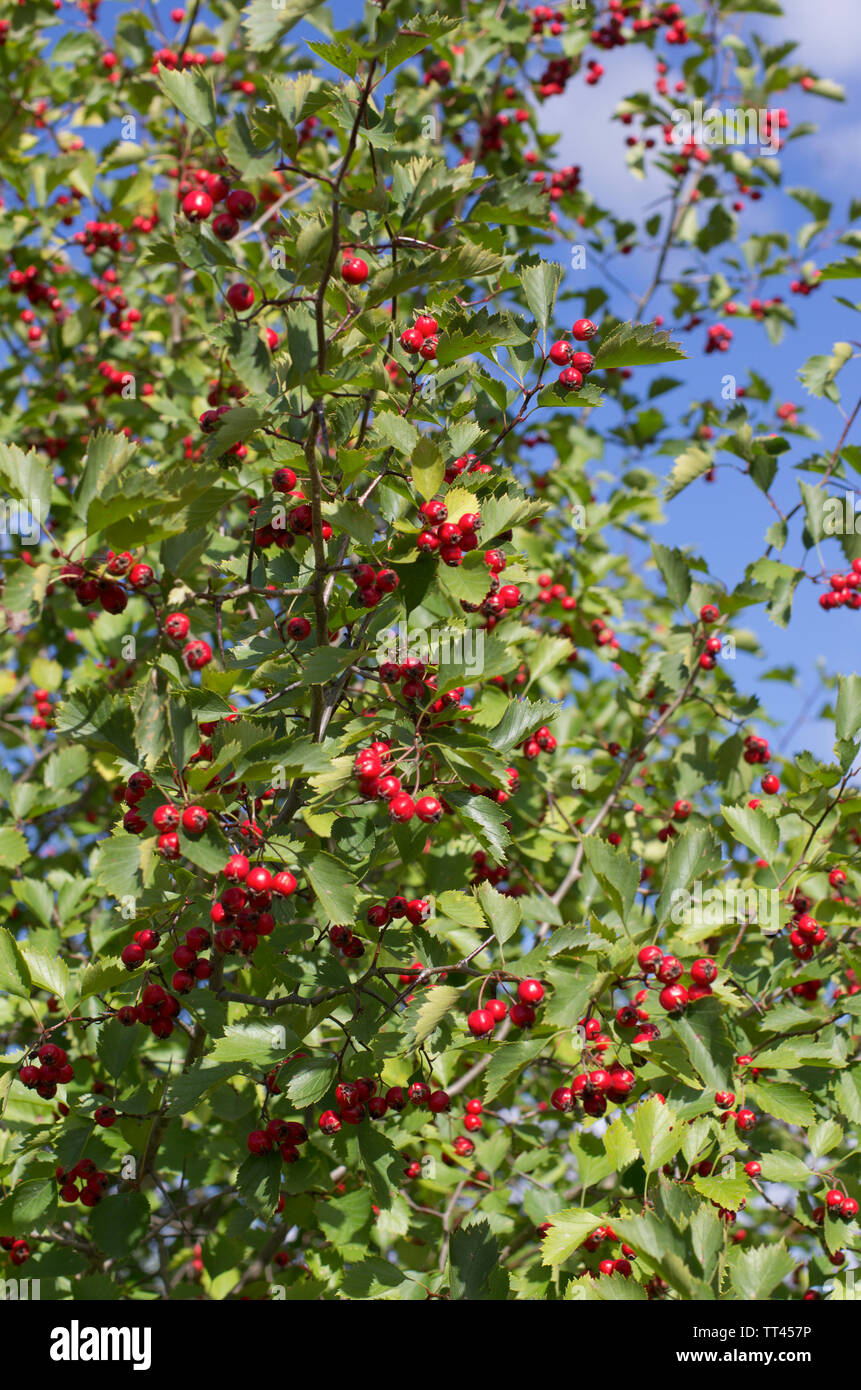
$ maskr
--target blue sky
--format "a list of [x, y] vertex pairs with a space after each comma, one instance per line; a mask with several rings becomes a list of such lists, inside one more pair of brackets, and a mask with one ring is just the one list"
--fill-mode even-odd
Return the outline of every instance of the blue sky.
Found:
[[[793, 89], [774, 101], [787, 107], [792, 126], [815, 121], [818, 133], [787, 144], [781, 154], [785, 187], [812, 187], [834, 203], [834, 225], [846, 227], [849, 200], [857, 194], [861, 123], [855, 80], [861, 54], [858, 0], [826, 0], [815, 6], [804, 0], [784, 0], [785, 18], [748, 17], [741, 32], [756, 28], [769, 42], [795, 37], [801, 45], [792, 58], [845, 85], [848, 100], [838, 104]], [[725, 318], [736, 333], [729, 352], [703, 355], [705, 324], [679, 339], [692, 355], [684, 367], [685, 399], [720, 399], [721, 376], [729, 371], [742, 383], [751, 368], [768, 378], [777, 400], [804, 405], [802, 420], [819, 432], [822, 444], [791, 436], [793, 448], [783, 456], [774, 491], [782, 506], [799, 500], [794, 466], [821, 448], [827, 452], [835, 447], [844, 423], [833, 405], [808, 396], [796, 373], [809, 355], [830, 352], [833, 342], [861, 340], [861, 316], [836, 303], [835, 295], [861, 301], [858, 281], [826, 284], [806, 298], [791, 295], [781, 277], [769, 282], [765, 294], [782, 294], [795, 310], [798, 326], [777, 347], [770, 344], [761, 325]], [[745, 610], [745, 625], [756, 631], [770, 666], [796, 665], [800, 675], [796, 690], [777, 683], [768, 685], [768, 707], [785, 730], [773, 743], [785, 755], [808, 748], [822, 756], [830, 755], [833, 732], [830, 722], [816, 720], [823, 701], [816, 698], [818, 664], [832, 674], [856, 670], [861, 637], [860, 614], [844, 609], [824, 614], [817, 605], [818, 590], [803, 582], [797, 589], [792, 621], [785, 631], [773, 625], [761, 608]], [[544, 128], [563, 131], [557, 160], [581, 165], [584, 185], [605, 205], [637, 222], [662, 190], [656, 180], [637, 181], [625, 168], [624, 130], [609, 119], [617, 100], [635, 90], [649, 90], [654, 80], [653, 56], [643, 47], [611, 51], [603, 61], [607, 75], [598, 86], [584, 91], [581, 83], [544, 105]], [[746, 565], [764, 552], [763, 535], [776, 517], [764, 496], [745, 477], [721, 468], [713, 485], [698, 481], [668, 505], [666, 524], [657, 538], [670, 545], [688, 545], [708, 562], [710, 573], [729, 587], [741, 580]], [[783, 193], [768, 192], [758, 204], [748, 204], [739, 219], [741, 235], [776, 227], [794, 233], [811, 215]], [[654, 257], [637, 252], [611, 261], [612, 273], [637, 295], [649, 283]], [[740, 652], [735, 676], [745, 688], [762, 688], [760, 663]], [[844, 408], [850, 412], [861, 391], [861, 374], [851, 362], [841, 375]], [[847, 568], [836, 539], [823, 542], [823, 559], [836, 570]], [[671, 295], [658, 293], [650, 308], [672, 326]], [[804, 253], [822, 266], [852, 251], [832, 246], [820, 254]], [[803, 562], [798, 529], [781, 557], [792, 564]], [[664, 473], [672, 462], [651, 452], [648, 463]], [[627, 317], [624, 293], [615, 292], [612, 306]], [[683, 267], [692, 258], [681, 252], [668, 268]], [[850, 439], [861, 442], [861, 421]]]

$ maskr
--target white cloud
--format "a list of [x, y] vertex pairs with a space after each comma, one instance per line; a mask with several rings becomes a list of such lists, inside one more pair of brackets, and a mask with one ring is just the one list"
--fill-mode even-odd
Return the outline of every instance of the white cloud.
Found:
[[823, 77], [856, 73], [861, 54], [861, 28], [858, 24], [859, 0], [829, 0], [814, 5], [810, 0], [782, 0], [785, 18], [765, 22], [757, 15], [751, 25], [774, 40], [778, 33], [785, 39], [793, 38], [799, 42], [799, 47], [790, 59], [806, 65]]
[[611, 118], [617, 103], [634, 91], [650, 91], [656, 78], [655, 57], [639, 45], [601, 55], [606, 73], [595, 87], [587, 87], [582, 76], [572, 79], [563, 95], [547, 99], [541, 109], [540, 124], [543, 132], [561, 133], [553, 162], [558, 166], [573, 164], [581, 167], [584, 186], [598, 202], [619, 209], [634, 218], [656, 197], [656, 184], [639, 180], [629, 171], [625, 161], [625, 138], [632, 131]]

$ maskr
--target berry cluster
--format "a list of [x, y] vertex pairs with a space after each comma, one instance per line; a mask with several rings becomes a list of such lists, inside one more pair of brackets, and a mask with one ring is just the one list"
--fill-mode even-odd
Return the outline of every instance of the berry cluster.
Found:
[[56, 1094], [58, 1084], [66, 1085], [74, 1080], [73, 1068], [64, 1049], [52, 1043], [44, 1043], [37, 1049], [34, 1062], [26, 1062], [19, 1068], [19, 1081], [28, 1089], [35, 1090], [42, 1099], [52, 1099]]
[[54, 711], [50, 701], [49, 691], [40, 687], [33, 690], [33, 700], [35, 707], [35, 711], [29, 722], [30, 728], [34, 730], [45, 730], [52, 725]]
[[857, 558], [852, 561], [852, 570], [848, 573], [834, 573], [829, 576], [830, 589], [821, 594], [818, 601], [820, 607], [826, 611], [841, 606], [848, 606], [854, 610], [861, 609], [861, 558]]
[[299, 1146], [308, 1141], [308, 1134], [304, 1125], [297, 1121], [286, 1121], [280, 1118], [273, 1118], [267, 1124], [265, 1129], [252, 1131], [247, 1138], [248, 1151], [253, 1155], [268, 1154], [277, 1145], [284, 1163], [291, 1164], [296, 1162], [300, 1159]]
[[424, 502], [419, 510], [427, 526], [417, 537], [416, 548], [425, 555], [437, 553], [446, 565], [456, 568], [462, 564], [464, 555], [478, 547], [479, 542], [477, 533], [481, 525], [479, 513], [464, 513], [456, 523], [448, 520], [448, 510], [446, 504], [438, 499]]
[[[149, 983], [144, 987], [138, 1005], [123, 1005], [115, 1014], [119, 1023], [126, 1027], [131, 1027], [138, 1023], [148, 1026], [153, 1036], [159, 1039], [165, 1039], [171, 1036], [174, 1030], [174, 1020], [180, 1012], [181, 1007], [178, 999], [171, 995], [159, 984]], [[123, 954], [124, 959], [131, 946], [127, 946]], [[138, 945], [137, 941], [130, 945]]]
[[[657, 982], [664, 986], [658, 997], [659, 1006], [672, 1016], [681, 1016], [687, 1005], [712, 994], [712, 985], [718, 974], [718, 967], [710, 957], [703, 957], [694, 961], [690, 968], [691, 984], [686, 988], [678, 982], [684, 971], [684, 965], [674, 954], [664, 953], [658, 945], [650, 945], [640, 949], [637, 959], [644, 976], [654, 975]], [[617, 1022], [620, 1026], [635, 1027], [639, 1017], [627, 1018], [624, 1023], [617, 1013]]]
[[62, 583], [73, 590], [78, 601], [82, 607], [91, 607], [97, 602], [106, 613], [117, 614], [122, 613], [128, 605], [129, 592], [119, 580], [123, 578], [133, 592], [143, 592], [155, 582], [155, 576], [151, 566], [145, 563], [134, 563], [130, 552], [122, 552], [119, 556], [109, 550], [105, 563], [92, 568], [80, 563], [68, 562], [63, 565], [59, 576]]
[[55, 1177], [60, 1187], [59, 1197], [63, 1202], [71, 1204], [80, 1201], [85, 1207], [92, 1208], [100, 1202], [110, 1182], [108, 1174], [97, 1169], [95, 1162], [89, 1158], [83, 1158], [67, 1171], [58, 1166]]
[[557, 741], [547, 725], [542, 725], [534, 735], [529, 737], [521, 746], [521, 752], [526, 759], [533, 761], [539, 757], [542, 752], [551, 754], [556, 751]]
[[428, 920], [432, 913], [432, 905], [429, 900], [420, 898], [407, 900], [403, 895], [395, 895], [384, 904], [374, 904], [367, 911], [367, 921], [373, 927], [379, 929], [384, 927], [394, 920], [403, 918], [413, 926], [420, 926]]
[[385, 770], [391, 759], [391, 747], [387, 742], [378, 741], [357, 753], [354, 765], [354, 773], [360, 794], [366, 799], [379, 799], [388, 802], [389, 817], [397, 823], [407, 823], [416, 815], [420, 821], [430, 824], [439, 822], [445, 809], [443, 804], [436, 796], [426, 795], [416, 800], [402, 789], [400, 778]]
[[226, 210], [215, 217], [212, 224], [212, 229], [215, 236], [224, 241], [229, 240], [238, 233], [240, 221], [251, 220], [257, 208], [257, 198], [250, 192], [243, 189], [230, 190], [227, 180], [219, 173], [206, 174], [198, 170], [197, 177], [202, 186], [185, 194], [181, 204], [183, 214], [190, 222], [199, 223], [208, 219], [217, 203], [225, 202]]
[[[30, 1256], [31, 1252], [28, 1242], [23, 1238], [11, 1236], [0, 1236], [0, 1249], [9, 1252], [10, 1261], [15, 1266], [22, 1266]], [[0, 27], [0, 44], [5, 43], [4, 32]], [[8, 25], [8, 21], [0, 21], [0, 25], [4, 24]]]
[[569, 1114], [580, 1104], [584, 1113], [590, 1116], [599, 1116], [605, 1113], [608, 1102], [622, 1103], [627, 1100], [636, 1082], [635, 1074], [618, 1061], [606, 1068], [601, 1067], [587, 1073], [583, 1072], [574, 1077], [569, 1085], [560, 1086], [551, 1094], [551, 1105], [558, 1111]]
[[484, 1007], [480, 1006], [468, 1014], [467, 1023], [470, 1032], [477, 1038], [487, 1038], [493, 1033], [497, 1023], [508, 1016], [514, 1026], [520, 1028], [531, 1027], [536, 1020], [535, 1008], [544, 997], [544, 987], [537, 979], [527, 978], [519, 982], [517, 990], [517, 1001], [508, 1006], [499, 998], [490, 999]]
[[[327, 1109], [319, 1116], [318, 1127], [323, 1134], [330, 1135], [338, 1132], [344, 1124], [359, 1125], [366, 1117], [378, 1121], [391, 1110], [401, 1113], [409, 1102], [419, 1109], [427, 1109], [433, 1114], [439, 1114], [449, 1110], [450, 1100], [448, 1093], [441, 1089], [435, 1090], [425, 1082], [414, 1082], [406, 1090], [398, 1085], [388, 1088], [384, 1095], [376, 1095], [377, 1083], [371, 1078], [366, 1077], [353, 1082], [339, 1082], [335, 1089], [334, 1097], [337, 1110]], [[419, 1176], [415, 1173], [407, 1176]]]
[[[547, 355], [552, 364], [564, 367], [558, 378], [559, 383], [568, 390], [578, 391], [582, 387], [584, 379], [592, 371], [594, 364], [593, 356], [584, 350], [576, 350], [567, 340], [559, 340], [552, 345]], [[572, 335], [575, 341], [582, 342], [587, 341], [594, 337], [598, 330], [596, 325], [589, 319], [578, 319], [572, 327]]]
[[190, 629], [190, 620], [184, 612], [170, 614], [164, 621], [164, 631], [169, 639], [178, 643], [185, 642], [182, 652], [183, 658], [189, 671], [199, 671], [211, 662], [213, 654], [210, 644], [206, 639], [194, 638], [185, 643]]
[[410, 355], [418, 355], [426, 361], [435, 360], [438, 346], [438, 322], [435, 317], [425, 314], [421, 314], [416, 317], [415, 324], [401, 333], [399, 341], [402, 348]]
[[355, 597], [359, 605], [366, 608], [372, 608], [378, 605], [385, 595], [392, 593], [399, 587], [399, 576], [390, 568], [381, 568], [377, 570], [368, 563], [359, 563], [354, 565], [351, 575], [357, 591]]

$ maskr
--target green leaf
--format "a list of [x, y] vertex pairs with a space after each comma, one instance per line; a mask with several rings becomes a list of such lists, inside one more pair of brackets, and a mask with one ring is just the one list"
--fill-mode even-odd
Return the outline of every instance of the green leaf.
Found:
[[18, 830], [11, 828], [0, 829], [0, 867], [7, 869], [14, 869], [28, 858], [30, 852], [24, 835]]
[[439, 448], [435, 441], [424, 435], [419, 441], [412, 455], [411, 464], [412, 480], [421, 497], [426, 500], [432, 499], [441, 487], [445, 472], [445, 461]]
[[499, 1265], [499, 1246], [486, 1220], [480, 1220], [468, 1226], [461, 1224], [453, 1232], [449, 1247], [448, 1274], [452, 1300], [485, 1300], [495, 1297], [490, 1288], [491, 1278]]
[[214, 92], [211, 79], [195, 67], [178, 70], [171, 70], [159, 64], [157, 75], [158, 82], [171, 102], [193, 123], [212, 136], [216, 135], [218, 122]]
[[527, 700], [517, 699], [510, 701], [503, 717], [497, 726], [490, 731], [489, 738], [492, 747], [499, 751], [508, 751], [521, 743], [544, 724], [555, 718], [559, 712], [559, 707], [546, 701], [531, 702]]
[[543, 1264], [557, 1267], [569, 1259], [601, 1222], [601, 1218], [590, 1211], [576, 1208], [569, 1208], [558, 1212], [550, 1218], [550, 1228], [544, 1236], [541, 1246], [541, 1259]]
[[7, 928], [0, 927], [0, 993], [6, 993], [25, 999], [29, 998], [31, 990], [31, 981], [28, 967], [14, 938]]
[[264, 1220], [271, 1221], [279, 1200], [281, 1181], [281, 1155], [276, 1149], [269, 1153], [260, 1155], [249, 1154], [236, 1173], [235, 1185], [240, 1198], [251, 1211]]
[[665, 864], [662, 888], [655, 909], [656, 922], [665, 924], [679, 900], [675, 895], [684, 893], [695, 880], [705, 879], [712, 871], [720, 866], [720, 852], [717, 840], [710, 828], [686, 829], [671, 841]]
[[325, 853], [319, 853], [304, 866], [310, 885], [324, 912], [331, 922], [348, 925], [354, 921], [357, 889], [354, 879], [345, 865], [339, 860]]
[[621, 1172], [639, 1157], [639, 1149], [623, 1116], [619, 1115], [608, 1127], [603, 1137], [605, 1151], [616, 1172]]
[[521, 922], [521, 909], [517, 899], [502, 894], [489, 884], [482, 882], [477, 891], [477, 895], [495, 936], [502, 946], [513, 936]]
[[694, 1251], [703, 1271], [704, 1278], [710, 1283], [716, 1268], [718, 1256], [723, 1246], [725, 1230], [724, 1226], [716, 1210], [710, 1205], [704, 1204], [699, 1206], [691, 1218], [690, 1225], [691, 1239]]
[[733, 833], [735, 839], [749, 848], [759, 857], [770, 863], [777, 852], [779, 841], [778, 823], [759, 808], [721, 806], [721, 813]]
[[362, 1170], [369, 1178], [376, 1205], [385, 1210], [391, 1207], [393, 1199], [403, 1178], [403, 1156], [384, 1132], [370, 1124], [365, 1123], [359, 1126], [357, 1133], [358, 1147], [362, 1162]]
[[110, 1075], [115, 1078], [122, 1076], [136, 1050], [136, 1030], [111, 1019], [100, 1030], [97, 1045], [97, 1053], [100, 1061]]
[[547, 1045], [547, 1039], [533, 1038], [524, 1041], [499, 1043], [495, 1047], [486, 1073], [484, 1103], [489, 1104], [525, 1066], [536, 1058]]
[[66, 1002], [71, 980], [69, 969], [65, 962], [55, 955], [26, 943], [21, 944], [20, 951], [29, 971], [30, 977], [34, 985], [45, 990]]
[[636, 896], [640, 875], [638, 865], [622, 851], [595, 835], [584, 836], [582, 841], [587, 861], [609, 900], [623, 921], [627, 921]]
[[736, 1251], [729, 1263], [732, 1286], [742, 1301], [754, 1301], [767, 1299], [774, 1289], [791, 1274], [796, 1265], [796, 1260], [781, 1243], [760, 1246]]
[[52, 485], [52, 471], [34, 450], [24, 453], [17, 445], [2, 443], [0, 447], [0, 476], [5, 484], [4, 491], [8, 491], [14, 499], [23, 503], [26, 510], [18, 519], [22, 531], [29, 531], [30, 517], [44, 526], [48, 519]]
[[854, 1125], [861, 1125], [861, 1068], [856, 1067], [842, 1073], [838, 1078], [835, 1087], [835, 1094], [841, 1114]]
[[665, 1219], [661, 1220], [656, 1211], [646, 1211], [642, 1215], [614, 1217], [611, 1225], [618, 1236], [646, 1258], [661, 1276], [686, 1299], [698, 1300], [710, 1297], [707, 1288], [691, 1271], [690, 1245], [684, 1241], [675, 1226]]
[[10, 1195], [0, 1202], [0, 1234], [20, 1237], [37, 1225], [49, 1224], [57, 1207], [57, 1185], [51, 1178], [37, 1178], [18, 1183]]
[[811, 1126], [807, 1137], [811, 1152], [816, 1157], [821, 1157], [838, 1147], [843, 1141], [844, 1135], [841, 1126], [833, 1119], [828, 1119]]
[[420, 1285], [409, 1279], [393, 1264], [379, 1256], [370, 1256], [345, 1270], [340, 1287], [343, 1294], [351, 1300], [374, 1300], [395, 1299], [400, 1300], [417, 1296], [409, 1290], [419, 1290], [422, 1298], [427, 1298]]
[[135, 896], [142, 890], [141, 861], [142, 839], [124, 832], [97, 843], [90, 860], [90, 872], [94, 882], [105, 894], [118, 900], [129, 895]]
[[676, 607], [683, 608], [690, 594], [691, 582], [689, 567], [685, 558], [679, 549], [672, 549], [657, 543], [652, 543], [652, 554], [665, 581], [668, 597]]
[[542, 331], [546, 334], [552, 317], [557, 293], [563, 277], [563, 267], [556, 262], [539, 261], [538, 263], [524, 266], [519, 270], [519, 276], [530, 312]]
[[261, 150], [255, 142], [244, 114], [239, 111], [234, 114], [227, 128], [226, 153], [230, 162], [239, 172], [245, 180], [250, 181], [263, 177], [271, 173], [278, 159], [277, 148], [274, 142]]
[[745, 1177], [725, 1177], [714, 1175], [704, 1177], [695, 1173], [692, 1179], [693, 1185], [702, 1196], [727, 1210], [737, 1210], [743, 1199], [746, 1200], [750, 1194], [750, 1185]]
[[213, 1062], [234, 1063], [248, 1063], [263, 1070], [282, 1060], [286, 1051], [292, 1044], [291, 1037], [282, 1026], [273, 1024], [250, 1023], [243, 1025], [225, 1027], [224, 1035], [216, 1039], [207, 1058]]
[[653, 1172], [669, 1160], [677, 1151], [683, 1139], [682, 1126], [678, 1121], [674, 1110], [656, 1096], [651, 1096], [648, 1100], [638, 1105], [633, 1115], [633, 1134], [645, 1165], [647, 1172]]
[[707, 1087], [716, 1090], [730, 1089], [733, 1073], [735, 1052], [727, 1031], [724, 1006], [717, 998], [705, 998], [697, 1003], [690, 1013], [670, 1022], [672, 1031], [686, 1049], [692, 1063]]
[[335, 1057], [323, 1055], [303, 1058], [291, 1072], [290, 1080], [286, 1090], [289, 1100], [300, 1109], [316, 1103], [321, 1099], [334, 1083], [337, 1077], [337, 1061]]
[[387, 411], [380, 411], [374, 415], [374, 432], [389, 446], [403, 454], [413, 456], [418, 446], [420, 437], [415, 426], [404, 417]]
[[461, 989], [445, 985], [439, 985], [428, 991], [417, 1009], [412, 1025], [412, 1031], [410, 1037], [409, 1050], [419, 1047], [432, 1035], [445, 1017], [453, 1012], [457, 1006], [461, 995]]
[[485, 797], [477, 795], [464, 799], [461, 794], [453, 793], [447, 798], [455, 808], [460, 818], [473, 833], [480, 846], [499, 862], [504, 862], [507, 847], [510, 843], [510, 836], [506, 826], [509, 816], [499, 805]]
[[636, 325], [632, 323], [623, 323], [615, 328], [602, 342], [595, 354], [595, 367], [601, 369], [656, 365], [661, 363], [684, 360], [687, 355], [678, 344], [671, 341], [669, 332], [658, 328], [653, 324]]
[[132, 1251], [143, 1246], [149, 1225], [150, 1209], [146, 1197], [137, 1191], [106, 1196], [93, 1210], [89, 1218], [89, 1229], [93, 1239], [100, 1249], [113, 1259], [121, 1260], [129, 1256]]
[[812, 1175], [811, 1169], [799, 1158], [788, 1152], [779, 1150], [761, 1154], [759, 1158], [763, 1179], [770, 1181], [787, 1183], [791, 1185], [806, 1185]]
[[750, 566], [750, 577], [763, 587], [767, 595], [766, 610], [770, 618], [778, 627], [785, 628], [788, 624], [791, 614], [795, 590], [803, 577], [803, 570], [770, 559], [762, 558]]
[[838, 739], [852, 739], [861, 727], [861, 678], [856, 674], [838, 676], [838, 694], [835, 717], [836, 725], [836, 734]]
[[806, 1127], [814, 1123], [815, 1114], [811, 1100], [803, 1090], [795, 1084], [769, 1081], [760, 1078], [749, 1086], [749, 1095], [753, 1102], [777, 1119], [793, 1124]]

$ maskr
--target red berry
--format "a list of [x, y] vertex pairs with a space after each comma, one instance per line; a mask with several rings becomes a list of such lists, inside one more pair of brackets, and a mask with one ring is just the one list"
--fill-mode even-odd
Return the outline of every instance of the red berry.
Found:
[[202, 669], [211, 662], [213, 654], [209, 643], [202, 639], [195, 639], [185, 645], [183, 652], [183, 657], [190, 671], [197, 671]]
[[717, 966], [711, 958], [700, 958], [693, 963], [690, 970], [692, 980], [699, 985], [707, 985], [712, 983], [716, 977], [718, 972]]
[[399, 823], [405, 823], [411, 820], [417, 808], [413, 800], [408, 794], [402, 792], [393, 797], [389, 804], [389, 814], [391, 819]]
[[254, 291], [247, 283], [237, 282], [230, 286], [226, 293], [227, 302], [235, 312], [242, 312], [251, 308], [255, 301]]
[[188, 833], [194, 835], [202, 834], [208, 823], [208, 812], [202, 807], [198, 805], [192, 805], [185, 808], [182, 813], [181, 820], [182, 828]]
[[182, 212], [189, 221], [196, 222], [206, 220], [212, 212], [213, 204], [211, 197], [205, 191], [197, 190], [188, 193], [182, 201]]
[[524, 1004], [531, 1005], [540, 1003], [544, 996], [544, 987], [538, 980], [529, 978], [519, 981], [517, 992], [520, 1002]]
[[297, 881], [293, 874], [287, 870], [282, 870], [273, 877], [271, 887], [271, 892], [277, 896], [285, 897], [290, 896], [295, 892], [297, 885]]
[[640, 967], [644, 974], [654, 973], [663, 957], [663, 953], [660, 947], [656, 945], [649, 945], [640, 949], [637, 959]]
[[512, 1005], [509, 1009], [509, 1016], [513, 1025], [518, 1028], [523, 1028], [531, 1026], [535, 1021], [535, 1014], [534, 1010], [530, 1005], [518, 1002]]
[[355, 285], [363, 283], [368, 277], [368, 265], [363, 259], [355, 257], [349, 257], [344, 260], [341, 270], [342, 279], [348, 284]]
[[687, 991], [681, 986], [677, 984], [669, 984], [659, 993], [659, 1004], [669, 1014], [682, 1013], [688, 1000]]
[[467, 1022], [469, 1029], [475, 1037], [484, 1037], [493, 1032], [495, 1024], [492, 1014], [486, 1009], [478, 1009], [471, 1012], [468, 1017]]
[[240, 219], [249, 219], [253, 214], [257, 205], [257, 201], [254, 195], [247, 190], [237, 189], [228, 194], [226, 202], [227, 211], [234, 217]]

